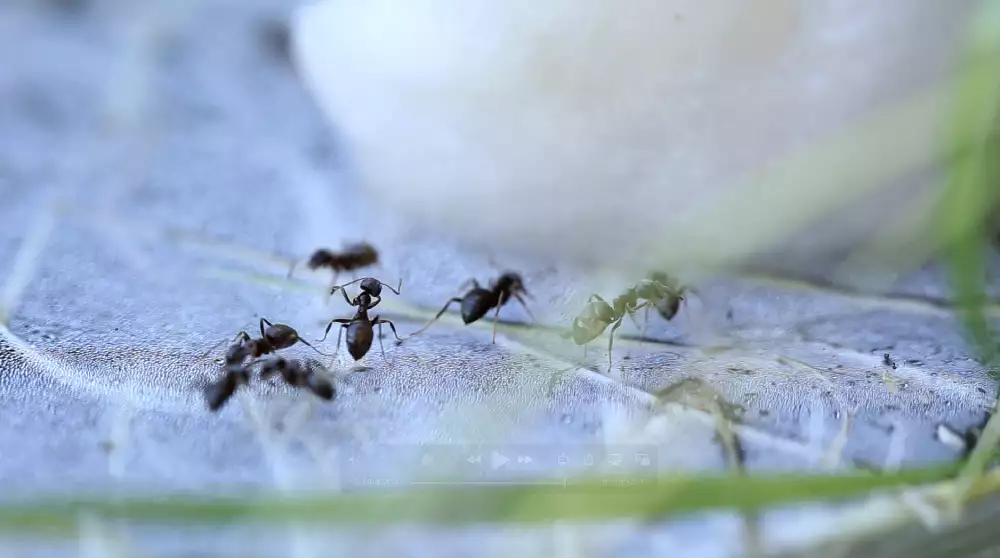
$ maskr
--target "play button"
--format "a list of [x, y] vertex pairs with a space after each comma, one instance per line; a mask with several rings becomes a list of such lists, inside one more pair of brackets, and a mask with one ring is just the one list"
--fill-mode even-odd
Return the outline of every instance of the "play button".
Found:
[[509, 459], [505, 456], [499, 453], [494, 451], [491, 456], [491, 463], [493, 470], [501, 467], [509, 462]]

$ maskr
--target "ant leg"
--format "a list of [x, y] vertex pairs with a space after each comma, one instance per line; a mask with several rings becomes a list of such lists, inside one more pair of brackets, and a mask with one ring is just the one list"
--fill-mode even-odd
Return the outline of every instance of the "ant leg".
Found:
[[377, 317], [374, 321], [380, 324], [386, 324], [390, 325], [390, 327], [397, 341], [400, 342], [405, 341], [399, 337], [394, 325], [392, 321], [379, 318], [381, 317]]
[[260, 329], [261, 339], [266, 339], [265, 332], [264, 324], [266, 323], [269, 327], [270, 326], [274, 325], [269, 321], [262, 317], [260, 320]]
[[[232, 339], [231, 343], [234, 343], [238, 341], [243, 342], [249, 341], [252, 338], [245, 331], [241, 331]], [[225, 343], [225, 341], [220, 341], [208, 349], [198, 357], [201, 358], [205, 358], [213, 351], [221, 345]]]
[[636, 312], [643, 306], [641, 305], [635, 308], [630, 310], [626, 312], [633, 324], [637, 329], [641, 328], [636, 318]]
[[372, 325], [377, 325], [379, 329], [379, 335], [380, 347], [382, 354], [384, 360], [388, 360], [387, 359], [384, 352], [384, 347], [382, 339], [382, 324], [384, 323], [389, 324], [392, 331], [393, 331], [394, 335], [399, 342], [403, 341], [399, 337], [397, 333], [394, 325], [391, 321], [387, 320], [381, 320], [379, 316], [376, 316], [372, 321]]
[[334, 355], [339, 354], [339, 346], [341, 342], [343, 331], [349, 327], [350, 320], [343, 321], [339, 320], [342, 324], [338, 331], [338, 337]]
[[444, 306], [437, 314], [437, 315], [424, 326], [416, 331], [410, 334], [410, 336], [416, 335], [427, 329], [431, 325], [439, 319], [447, 310], [452, 303], [457, 302], [461, 302], [462, 298], [458, 297], [454, 297], [447, 302]]
[[374, 303], [370, 304], [366, 309], [370, 310], [378, 305], [381, 301], [381, 297], [376, 297], [376, 299]]
[[286, 275], [286, 279], [290, 279], [291, 278], [296, 267], [301, 263], [301, 259], [295, 259], [291, 264]]
[[538, 320], [534, 316], [530, 309], [526, 303], [519, 293], [514, 293], [514, 296], [522, 306], [533, 322], [538, 323]]
[[497, 304], [494, 317], [494, 321], [492, 338], [492, 343], [495, 344], [495, 340], [498, 321], [498, 317], [500, 309], [502, 305], [501, 304]]
[[643, 342], [645, 341], [645, 332], [648, 325], [649, 317], [649, 304], [644, 309], [644, 313], [643, 324], [640, 331], [639, 346], [641, 347]]
[[[323, 338], [316, 342], [324, 342], [331, 328], [334, 323], [345, 324], [349, 324], [351, 321], [351, 319], [332, 319], [328, 324], [325, 330]], [[338, 349], [339, 347], [339, 341], [338, 343]]]
[[483, 288], [481, 286], [475, 278], [470, 278], [465, 281], [461, 284], [459, 286], [456, 290], [460, 292], [465, 291], [470, 284], [477, 289]]
[[609, 341], [608, 355], [609, 361], [609, 367], [608, 371], [611, 372], [613, 360], [612, 359], [613, 337], [615, 332], [620, 326], [622, 323], [622, 318], [619, 318], [614, 324], [610, 332]]

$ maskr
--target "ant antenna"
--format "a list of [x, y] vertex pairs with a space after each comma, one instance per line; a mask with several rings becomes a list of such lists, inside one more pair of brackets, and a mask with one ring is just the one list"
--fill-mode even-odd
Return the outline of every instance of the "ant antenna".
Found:
[[[223, 340], [218, 342], [212, 346], [199, 356], [199, 358], [205, 358], [212, 352], [220, 346], [227, 342]], [[236, 342], [241, 336], [246, 335], [245, 332], [240, 332], [242, 333], [238, 334], [229, 342], [232, 343]], [[248, 335], [245, 339], [249, 339]]]
[[311, 348], [319, 354], [323, 356], [330, 357], [334, 356], [320, 351], [318, 349], [308, 342], [300, 337], [299, 336], [298, 341]]
[[226, 342], [224, 340], [218, 342], [212, 346], [199, 356], [198, 358], [201, 359], [205, 358], [217, 348]]
[[[341, 285], [334, 285], [331, 289], [330, 294], [334, 293], [338, 290], [355, 283], [368, 279], [368, 277], [362, 277]], [[390, 290], [397, 295], [399, 295], [401, 291], [402, 278], [400, 278], [396, 289], [387, 284], [381, 281], [376, 279], [377, 282], [382, 286]]]
[[[555, 265], [550, 264], [546, 267], [526, 276], [531, 279], [540, 279], [548, 277], [557, 273], [558, 271]], [[502, 272], [509, 269], [509, 267], [504, 266], [497, 262], [493, 255], [489, 255], [488, 258], [488, 263], [491, 268], [498, 272]]]

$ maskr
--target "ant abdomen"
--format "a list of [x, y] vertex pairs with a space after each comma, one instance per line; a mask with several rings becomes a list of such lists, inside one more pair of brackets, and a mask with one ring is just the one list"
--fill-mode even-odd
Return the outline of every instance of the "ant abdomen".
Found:
[[607, 325], [601, 322], [595, 322], [586, 320], [576, 319], [572, 327], [572, 338], [574, 342], [579, 345], [584, 345], [595, 339], [606, 329]]
[[275, 350], [284, 349], [295, 345], [299, 340], [296, 330], [284, 324], [274, 324], [268, 326], [264, 332], [264, 338]]
[[493, 293], [485, 289], [478, 289], [470, 292], [462, 299], [461, 306], [461, 313], [464, 324], [468, 325], [482, 318], [492, 308], [496, 305], [494, 300]]
[[360, 360], [368, 351], [372, 344], [374, 336], [374, 330], [368, 322], [356, 321], [347, 328], [346, 339], [348, 351], [355, 360]]
[[585, 308], [581, 315], [581, 319], [585, 321], [592, 321], [596, 320], [605, 324], [609, 324], [615, 320], [618, 314], [615, 308], [602, 299], [592, 297]]

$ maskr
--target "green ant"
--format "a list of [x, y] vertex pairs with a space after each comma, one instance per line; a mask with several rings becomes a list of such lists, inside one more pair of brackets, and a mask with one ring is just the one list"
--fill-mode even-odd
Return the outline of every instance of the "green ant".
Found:
[[[578, 345], [583, 345], [586, 354], [587, 344], [602, 334], [611, 325], [608, 348], [609, 372], [612, 367], [612, 357], [613, 339], [615, 332], [621, 325], [626, 314], [639, 327], [635, 320], [635, 313], [640, 309], [644, 309], [647, 323], [649, 307], [653, 306], [659, 314], [669, 321], [677, 314], [687, 288], [679, 284], [677, 280], [662, 272], [652, 272], [649, 277], [633, 285], [622, 294], [609, 303], [597, 294], [591, 295], [584, 310], [574, 318], [570, 335], [564, 336], [570, 338]], [[642, 326], [643, 335], [646, 327]]]

